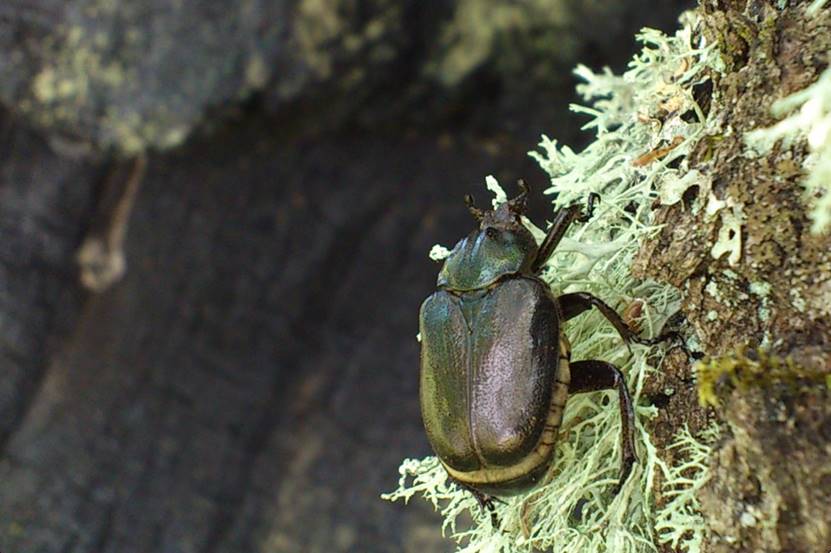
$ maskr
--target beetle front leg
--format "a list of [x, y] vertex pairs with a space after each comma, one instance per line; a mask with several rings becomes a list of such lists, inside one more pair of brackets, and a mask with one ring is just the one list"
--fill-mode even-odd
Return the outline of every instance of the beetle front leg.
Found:
[[538, 274], [544, 265], [551, 256], [564, 235], [569, 226], [574, 222], [586, 222], [592, 217], [595, 203], [600, 199], [599, 195], [595, 193], [589, 194], [585, 212], [581, 209], [579, 205], [572, 205], [568, 207], [559, 209], [556, 213], [554, 220], [545, 238], [539, 247], [531, 267], [532, 273]]
[[592, 308], [596, 307], [615, 328], [626, 343], [633, 342], [643, 345], [653, 345], [670, 340], [681, 340], [679, 332], [671, 331], [652, 338], [643, 338], [628, 326], [614, 309], [597, 297], [587, 292], [577, 292], [563, 295], [557, 298], [566, 321]]
[[623, 376], [620, 370], [612, 364], [597, 360], [584, 360], [570, 363], [571, 379], [568, 392], [572, 394], [612, 389], [616, 388], [618, 392], [621, 421], [621, 439], [622, 455], [619, 481], [614, 490], [615, 495], [619, 492], [631, 472], [632, 466], [637, 460], [634, 437], [635, 423], [634, 410], [630, 395]]

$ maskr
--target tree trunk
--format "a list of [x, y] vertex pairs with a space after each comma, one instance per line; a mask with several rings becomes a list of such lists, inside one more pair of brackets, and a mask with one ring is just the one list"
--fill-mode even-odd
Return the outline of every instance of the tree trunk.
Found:
[[[811, 234], [805, 195], [803, 163], [808, 153], [804, 141], [780, 145], [761, 157], [747, 156], [746, 132], [775, 124], [771, 103], [810, 85], [828, 65], [831, 46], [831, 8], [824, 7], [811, 17], [805, 15], [806, 2], [742, 1], [725, 2], [702, 1], [703, 34], [718, 47], [727, 69], [713, 78], [713, 92], [702, 99], [723, 123], [724, 134], [703, 138], [692, 155], [690, 166], [712, 177], [714, 197], [742, 210], [739, 259], [714, 258], [711, 250], [727, 220], [708, 220], [704, 210], [695, 215], [683, 202], [656, 210], [657, 221], [668, 223], [661, 234], [644, 246], [637, 264], [641, 276], [664, 280], [684, 290], [683, 311], [700, 338], [703, 351], [719, 358], [713, 362], [720, 406], [704, 410], [698, 406], [695, 379], [682, 365], [673, 365], [652, 382], [652, 391], [674, 389], [652, 427], [664, 448], [685, 423], [699, 430], [711, 419], [719, 421], [722, 434], [710, 463], [710, 480], [701, 495], [703, 513], [710, 532], [706, 551], [806, 552], [831, 550], [831, 400], [823, 375], [831, 373], [831, 233]], [[706, 375], [698, 374], [698, 387], [708, 384]]]

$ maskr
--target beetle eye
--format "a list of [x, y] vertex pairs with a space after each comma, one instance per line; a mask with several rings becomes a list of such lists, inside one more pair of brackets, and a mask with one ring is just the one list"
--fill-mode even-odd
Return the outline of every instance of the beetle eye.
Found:
[[486, 236], [490, 239], [494, 239], [498, 238], [500, 234], [498, 230], [496, 228], [492, 227], [486, 227], [485, 232]]

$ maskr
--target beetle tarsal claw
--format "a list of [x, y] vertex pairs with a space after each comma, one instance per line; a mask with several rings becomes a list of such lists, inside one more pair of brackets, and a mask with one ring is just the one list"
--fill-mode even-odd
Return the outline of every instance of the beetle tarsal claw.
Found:
[[577, 217], [577, 221], [584, 223], [589, 221], [593, 217], [594, 213], [595, 206], [600, 200], [600, 194], [593, 192], [588, 195], [587, 202], [585, 212], [583, 212]]
[[495, 503], [505, 504], [505, 502], [493, 496], [485, 494], [476, 489], [465, 485], [461, 486], [471, 493], [477, 502], [481, 511], [490, 513], [491, 523], [494, 529], [498, 529], [500, 525], [496, 510]]

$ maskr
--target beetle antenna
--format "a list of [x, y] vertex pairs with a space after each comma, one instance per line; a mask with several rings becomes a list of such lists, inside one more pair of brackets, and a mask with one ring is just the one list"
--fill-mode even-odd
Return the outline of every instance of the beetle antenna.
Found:
[[508, 202], [511, 211], [517, 214], [522, 214], [526, 211], [527, 199], [530, 189], [523, 179], [518, 179], [517, 184], [521, 192], [514, 198]]
[[465, 203], [472, 216], [479, 222], [483, 221], [484, 216], [484, 212], [479, 208], [475, 207], [474, 203], [474, 199], [472, 195], [468, 194], [464, 196]]

